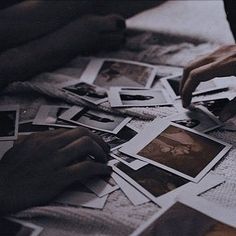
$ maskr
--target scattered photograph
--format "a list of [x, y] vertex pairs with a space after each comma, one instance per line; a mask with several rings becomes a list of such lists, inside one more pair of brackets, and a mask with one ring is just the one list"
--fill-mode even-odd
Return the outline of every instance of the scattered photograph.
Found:
[[193, 105], [198, 106], [200, 105], [205, 107], [213, 114], [217, 117], [219, 117], [220, 114], [224, 107], [228, 104], [230, 100], [227, 98], [219, 98], [221, 99], [208, 100], [196, 102], [193, 102]]
[[112, 59], [92, 59], [86, 69], [81, 78], [81, 81], [85, 81], [107, 89], [111, 87], [141, 87], [150, 88], [155, 77], [156, 72], [156, 68], [153, 66], [148, 64], [122, 60]]
[[126, 118], [119, 116], [114, 116], [116, 115], [106, 113], [101, 111], [91, 110], [88, 108], [74, 106], [61, 115], [59, 118], [67, 122], [69, 122], [89, 128], [98, 130], [110, 133], [116, 134], [132, 119], [130, 118]]
[[142, 90], [140, 89], [136, 90], [132, 89], [132, 90], [125, 89], [113, 87], [109, 89], [108, 96], [109, 102], [112, 108], [113, 107], [129, 107], [156, 106], [171, 105], [171, 102], [168, 96], [165, 92], [164, 90]]
[[0, 140], [2, 141], [15, 140], [17, 139], [18, 131], [19, 113], [19, 107], [17, 106], [13, 106], [9, 105], [11, 106], [0, 106], [0, 125], [1, 123], [0, 130]]
[[39, 110], [34, 120], [33, 121], [33, 125], [37, 125], [54, 127], [71, 128], [75, 128], [76, 126], [64, 121], [60, 120], [59, 117], [60, 116], [70, 108], [71, 107], [66, 106], [62, 106], [46, 105], [42, 105]]
[[227, 153], [232, 146], [228, 144], [201, 133], [181, 126], [176, 124], [170, 124], [169, 121], [165, 121], [155, 120], [152, 125], [132, 139], [132, 140], [123, 146], [120, 150], [122, 152], [166, 170], [192, 181], [197, 182]]
[[80, 97], [80, 98], [97, 105], [103, 102], [107, 101], [107, 91], [103, 88], [84, 82], [81, 82], [63, 87], [64, 90], [67, 91], [73, 95]]
[[[184, 200], [179, 200], [172, 205], [166, 208], [161, 210], [155, 214], [152, 218], [142, 225], [131, 235], [134, 236], [145, 236], [158, 235], [162, 236], [171, 235], [176, 235], [176, 231], [178, 228], [178, 235], [185, 236], [207, 236], [226, 235], [230, 236], [236, 235], [235, 213], [211, 203], [199, 197], [189, 197], [188, 200], [185, 196]], [[221, 212], [222, 217], [219, 217], [219, 212]], [[230, 215], [232, 219], [228, 219]], [[209, 205], [211, 208], [210, 210]]]
[[54, 129], [47, 126], [35, 125], [33, 125], [33, 120], [27, 120], [25, 121], [20, 121], [19, 124], [18, 131], [19, 135], [26, 135], [38, 132], [48, 131]]
[[194, 108], [194, 110], [186, 110], [183, 112], [167, 117], [168, 120], [175, 123], [200, 132], [208, 132], [220, 127], [223, 125], [219, 120], [204, 107], [203, 106], [199, 106]]
[[10, 218], [1, 218], [0, 221], [0, 229], [1, 235], [10, 236], [36, 236], [40, 234], [40, 233], [43, 229], [40, 227], [30, 223]]
[[[180, 98], [179, 89], [180, 89], [180, 85], [182, 78], [182, 73], [181, 75], [177, 75], [164, 78], [161, 79], [162, 82], [165, 87], [170, 95], [173, 99], [177, 99]], [[219, 90], [222, 90], [227, 88], [227, 86], [217, 85], [217, 83], [213, 80], [209, 80], [211, 81], [201, 82], [199, 85], [193, 93], [193, 95], [199, 95], [205, 93], [211, 92]]]

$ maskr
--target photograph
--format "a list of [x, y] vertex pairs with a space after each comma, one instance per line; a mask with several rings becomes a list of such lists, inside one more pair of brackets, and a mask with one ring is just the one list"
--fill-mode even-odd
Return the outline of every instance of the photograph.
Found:
[[199, 105], [193, 108], [195, 109], [191, 110], [183, 109], [186, 111], [167, 117], [166, 119], [170, 121], [185, 127], [201, 132], [208, 132], [220, 127], [224, 124], [221, 122], [211, 113], [204, 107]]
[[188, 196], [180, 197], [176, 202], [169, 206], [160, 210], [155, 214], [151, 218], [132, 233], [131, 236], [151, 236], [155, 235], [162, 236], [170, 235], [189, 236], [221, 236], [225, 235], [230, 236], [236, 235], [236, 225], [235, 221], [236, 215], [234, 211], [219, 206], [200, 197]]
[[156, 72], [156, 68], [153, 66], [148, 64], [131, 61], [122, 60], [114, 59], [92, 59], [85, 70], [81, 78], [81, 81], [87, 82], [107, 89], [111, 87], [137, 87], [150, 88], [155, 77]]
[[108, 99], [111, 106], [112, 107], [128, 107], [157, 106], [170, 105], [172, 104], [169, 97], [168, 96], [164, 90], [149, 90], [145, 89], [145, 90], [138, 89], [136, 90], [132, 89], [132, 90], [113, 87], [108, 91]]
[[92, 110], [88, 108], [74, 106], [68, 110], [60, 116], [58, 117], [61, 119], [67, 122], [69, 122], [89, 128], [106, 132], [116, 134], [131, 120], [131, 118], [127, 118], [103, 112], [102, 111]]
[[63, 90], [67, 91], [73, 95], [80, 97], [80, 98], [92, 103], [96, 105], [101, 103], [107, 101], [107, 91], [103, 88], [84, 82], [80, 82], [78, 83], [66, 86], [62, 88]]
[[11, 105], [7, 106], [0, 106], [0, 125], [1, 123], [0, 130], [0, 140], [2, 141], [15, 140], [17, 139], [18, 131], [19, 113], [19, 107], [16, 105], [17, 106]]
[[127, 165], [134, 170], [137, 170], [148, 164], [148, 163], [142, 161], [135, 158], [122, 153], [118, 150], [117, 149], [113, 151], [110, 155], [112, 157], [118, 160], [126, 165]]
[[35, 125], [33, 123], [33, 118], [32, 120], [28, 120], [22, 121], [19, 122], [18, 130], [18, 134], [21, 135], [28, 135], [33, 133], [47, 131], [52, 130], [54, 129], [47, 126]]
[[171, 172], [194, 182], [198, 182], [230, 149], [231, 145], [202, 133], [196, 131], [170, 122], [169, 121], [157, 119], [150, 124], [151, 125], [141, 132], [129, 142], [124, 145], [120, 150], [122, 152]]
[[[180, 83], [182, 79], [182, 73], [181, 75], [177, 75], [163, 78], [161, 80], [164, 86], [170, 95], [173, 99], [179, 99], [180, 97], [179, 91], [180, 87]], [[193, 95], [199, 95], [205, 93], [221, 90], [223, 90], [227, 88], [227, 86], [219, 85], [214, 81], [216, 80], [209, 80], [211, 81], [202, 82], [200, 83], [193, 93]]]
[[23, 221], [10, 218], [1, 218], [0, 221], [0, 229], [1, 235], [8, 236], [38, 236], [43, 229], [42, 228], [31, 223], [25, 222]]
[[230, 100], [227, 98], [219, 98], [221, 99], [207, 100], [197, 102], [193, 102], [193, 105], [198, 106], [200, 105], [205, 107], [206, 108], [213, 114], [217, 117], [219, 116], [224, 107], [228, 104]]
[[37, 125], [54, 127], [71, 128], [75, 128], [76, 126], [64, 121], [60, 120], [59, 117], [61, 115], [65, 112], [70, 108], [69, 106], [65, 106], [47, 105], [43, 105], [39, 108], [38, 112], [33, 121], [33, 125]]

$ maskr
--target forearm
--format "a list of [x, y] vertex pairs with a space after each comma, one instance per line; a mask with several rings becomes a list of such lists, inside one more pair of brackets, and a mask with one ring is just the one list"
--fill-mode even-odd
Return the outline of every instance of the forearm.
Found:
[[[49, 35], [36, 40], [17, 48], [11, 49], [5, 52], [0, 55], [0, 87], [2, 87], [13, 81], [20, 80], [25, 80], [37, 74], [45, 71], [52, 70], [62, 65], [71, 59], [79, 53], [83, 53], [84, 43], [86, 42], [82, 39], [86, 36], [86, 27], [84, 27], [84, 31], [81, 33], [80, 21], [78, 20]], [[79, 36], [83, 35], [83, 38]]]
[[33, 0], [35, 1], [25, 1], [21, 3], [5, 9], [0, 11], [0, 52], [8, 48], [14, 47], [30, 40], [35, 39], [46, 34], [50, 33], [67, 24], [83, 14], [90, 14], [94, 12], [94, 1], [80, 0], [55, 1], [55, 0], [46, 1], [38, 0], [40, 1]]

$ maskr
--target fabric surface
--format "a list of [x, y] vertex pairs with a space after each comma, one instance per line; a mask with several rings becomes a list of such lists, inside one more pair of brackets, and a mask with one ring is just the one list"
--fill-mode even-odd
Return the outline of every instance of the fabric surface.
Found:
[[[38, 207], [26, 210], [17, 214], [16, 217], [32, 222], [43, 227], [42, 236], [49, 236], [53, 235], [62, 236], [87, 235], [127, 235], [149, 218], [159, 209], [155, 204], [149, 203], [139, 206], [133, 206], [120, 190], [118, 190], [110, 195], [104, 209], [100, 210], [88, 209], [80, 207], [66, 207], [51, 205], [42, 207]], [[198, 38], [193, 41], [182, 35], [175, 36], [171, 33], [157, 33], [143, 32], [139, 33], [133, 32], [129, 34], [126, 46], [117, 52], [105, 53], [101, 53], [95, 56], [104, 57], [111, 57], [145, 62], [153, 64], [173, 65], [181, 67], [186, 65], [191, 60], [201, 55], [212, 51], [218, 47], [219, 43], [208, 42]], [[233, 145], [232, 149], [229, 153], [215, 168], [214, 172], [227, 178], [225, 183], [203, 194], [202, 197], [231, 209], [236, 209], [236, 145], [235, 132], [230, 132], [218, 130], [210, 133], [210, 134]], [[9, 93], [1, 97], [0, 104], [12, 104], [19, 103], [21, 106], [21, 120], [29, 119], [34, 117], [40, 105], [45, 104], [65, 104], [62, 100], [53, 99], [31, 90], [27, 92], [22, 93], [20, 83], [10, 84], [6, 91]], [[64, 67], [52, 73], [45, 73], [35, 78], [31, 81], [32, 85], [38, 84], [57, 85], [71, 79], [69, 76], [73, 76], [75, 80], [79, 78], [88, 61], [87, 58], [78, 57]], [[157, 115], [161, 118], [176, 112], [175, 108], [150, 108], [152, 109], [134, 108], [138, 112], [144, 112]], [[132, 121], [132, 124], [138, 128], [143, 128], [147, 122], [139, 121]], [[160, 67], [159, 73], [167, 73], [164, 68]]]

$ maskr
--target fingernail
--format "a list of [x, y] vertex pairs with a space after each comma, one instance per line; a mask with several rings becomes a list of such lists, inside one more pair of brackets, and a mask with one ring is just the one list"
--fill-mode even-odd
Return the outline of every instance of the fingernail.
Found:
[[124, 20], [123, 20], [120, 19], [116, 21], [116, 25], [117, 29], [120, 29], [121, 30], [126, 28], [126, 25]]

